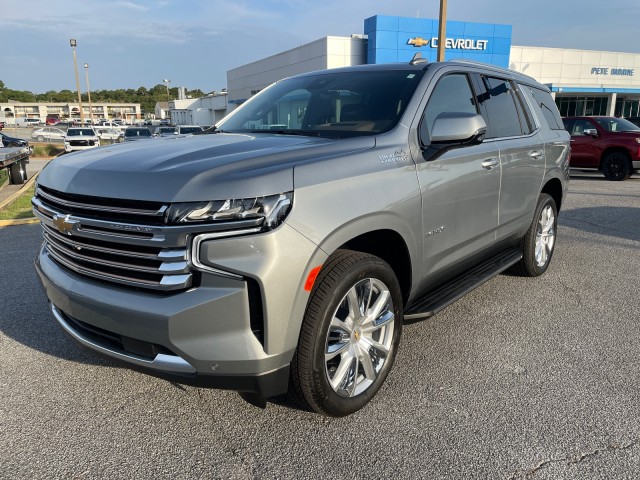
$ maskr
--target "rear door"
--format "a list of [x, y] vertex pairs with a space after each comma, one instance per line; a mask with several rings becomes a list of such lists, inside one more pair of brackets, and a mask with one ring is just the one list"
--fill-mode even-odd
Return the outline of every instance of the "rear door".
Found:
[[499, 153], [500, 164], [502, 175], [498, 211], [499, 230], [496, 239], [500, 240], [516, 235], [529, 226], [538, 196], [545, 170], [545, 150], [543, 141], [528, 108], [515, 83], [507, 78], [492, 74], [478, 74], [474, 76], [477, 85], [480, 110], [486, 121], [488, 129], [486, 142], [491, 142]]

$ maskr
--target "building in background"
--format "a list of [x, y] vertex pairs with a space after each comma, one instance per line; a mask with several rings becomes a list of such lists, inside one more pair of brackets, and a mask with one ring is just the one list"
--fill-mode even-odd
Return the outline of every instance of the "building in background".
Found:
[[168, 102], [169, 108], [168, 113], [171, 124], [178, 125], [193, 125], [210, 126], [214, 124], [225, 116], [228, 110], [228, 105], [227, 100], [228, 96], [226, 91], [220, 92], [213, 92], [203, 97], [192, 99], [181, 99]]
[[[482, 62], [509, 68], [524, 73], [549, 86], [563, 115], [607, 115], [640, 116], [640, 54], [511, 45], [512, 25], [447, 21], [445, 59], [463, 59]], [[429, 61], [435, 61], [437, 53], [438, 20], [377, 15], [364, 20], [364, 33], [343, 37], [329, 36], [275, 55], [227, 71], [228, 103], [231, 110], [273, 82], [286, 77], [315, 70], [374, 63], [408, 62], [417, 51]]]
[[[43, 124], [48, 116], [63, 120], [81, 121], [80, 109], [78, 103], [49, 103], [27, 102], [9, 102], [0, 104], [0, 120], [9, 125], [15, 124], [22, 118], [39, 119]], [[123, 103], [94, 103], [92, 105], [93, 120], [102, 119], [121, 119], [129, 124], [141, 119], [141, 104]], [[86, 102], [82, 106], [85, 120], [90, 119], [90, 109]]]

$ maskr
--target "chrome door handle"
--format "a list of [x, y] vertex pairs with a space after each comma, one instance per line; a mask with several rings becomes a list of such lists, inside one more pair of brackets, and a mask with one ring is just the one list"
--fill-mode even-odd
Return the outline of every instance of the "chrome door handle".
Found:
[[541, 151], [534, 151], [529, 154], [531, 158], [536, 159], [538, 159], [542, 157], [543, 156], [543, 152]]
[[489, 170], [493, 170], [497, 165], [498, 167], [499, 162], [497, 158], [493, 158], [483, 161], [481, 165], [483, 169]]

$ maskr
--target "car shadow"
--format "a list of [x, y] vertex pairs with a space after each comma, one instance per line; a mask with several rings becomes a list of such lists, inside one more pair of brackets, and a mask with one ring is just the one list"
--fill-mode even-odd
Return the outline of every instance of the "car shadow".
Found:
[[30, 348], [55, 357], [80, 363], [95, 365], [119, 366], [118, 364], [84, 349], [64, 333], [50, 312], [48, 302], [33, 265], [33, 261], [42, 241], [40, 224], [31, 224], [0, 228], [0, 251], [4, 252], [0, 267], [3, 295], [3, 307], [0, 311], [0, 333]]
[[562, 211], [559, 217], [559, 225], [566, 226], [579, 230], [591, 233], [628, 240], [640, 241], [640, 208], [626, 207], [596, 206], [598, 207], [589, 207], [567, 210]]

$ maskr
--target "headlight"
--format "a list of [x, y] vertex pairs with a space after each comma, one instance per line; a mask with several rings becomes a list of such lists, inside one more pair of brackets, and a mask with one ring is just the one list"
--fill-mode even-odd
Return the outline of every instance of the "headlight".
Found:
[[638, 143], [640, 143], [640, 137], [635, 137], [635, 141]]
[[231, 199], [202, 202], [176, 203], [171, 205], [167, 211], [167, 224], [200, 224], [246, 220], [257, 220], [256, 225], [261, 226], [263, 230], [271, 230], [283, 222], [290, 210], [292, 202], [293, 191], [269, 196], [238, 199]]

